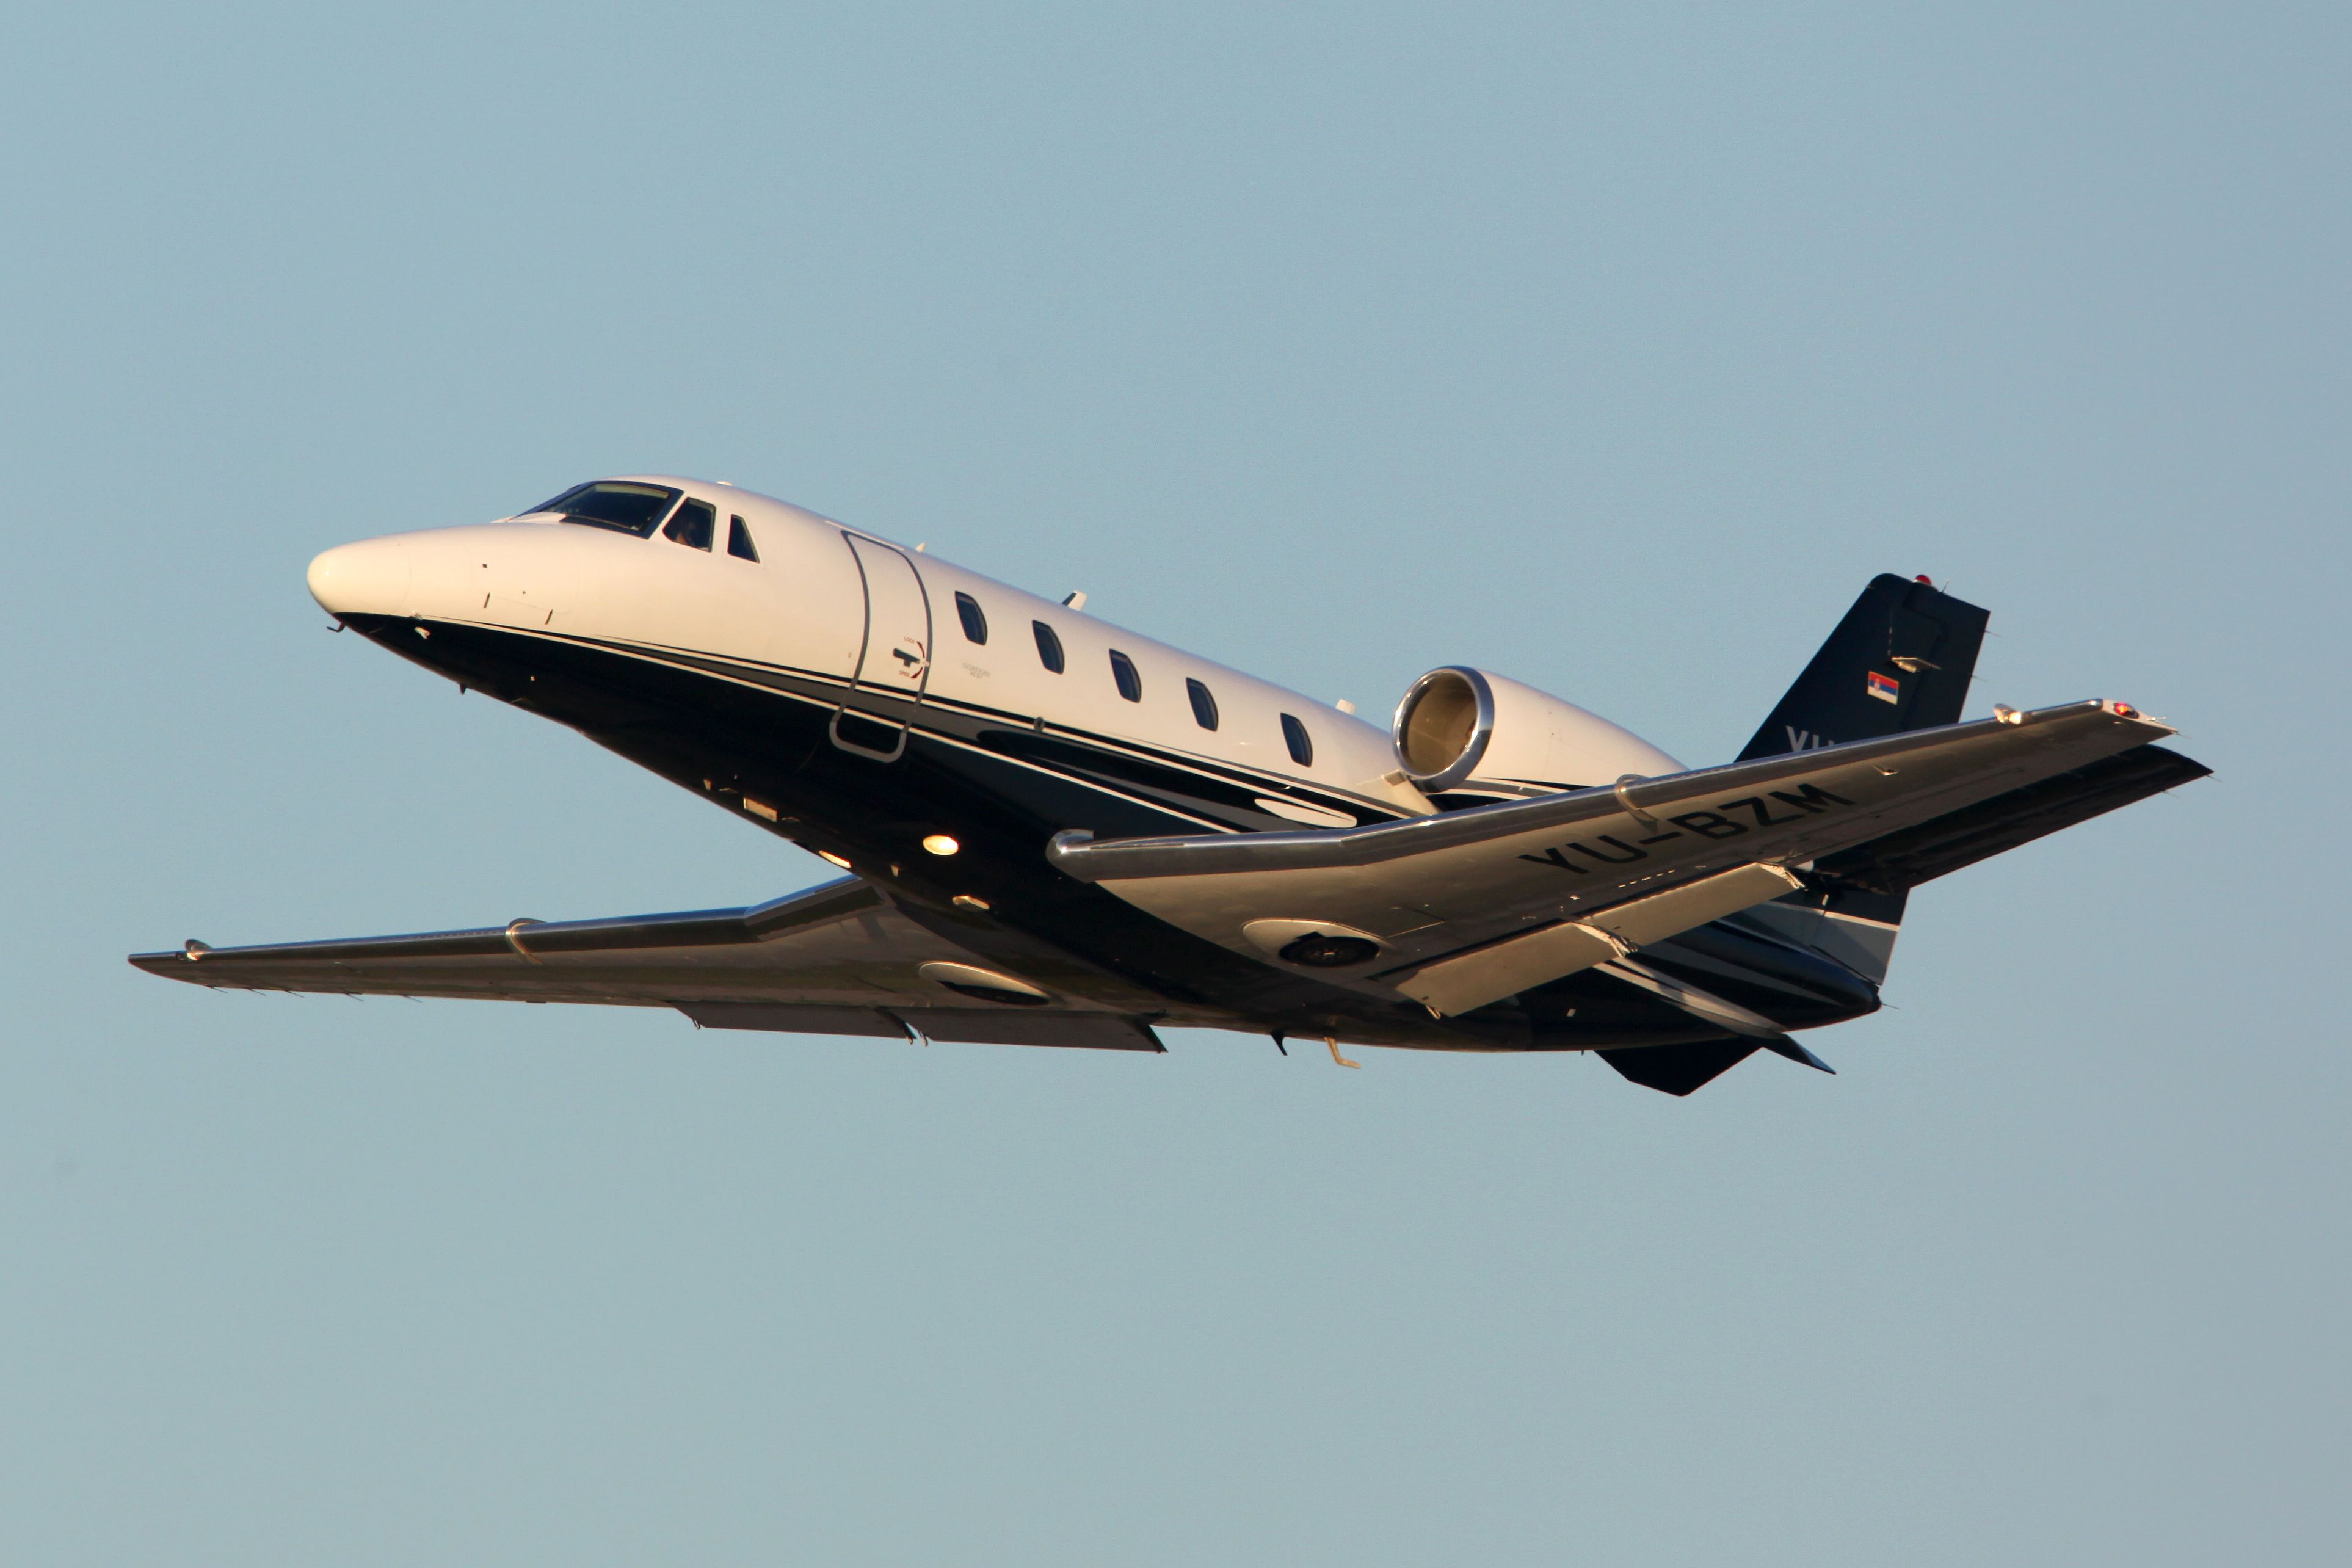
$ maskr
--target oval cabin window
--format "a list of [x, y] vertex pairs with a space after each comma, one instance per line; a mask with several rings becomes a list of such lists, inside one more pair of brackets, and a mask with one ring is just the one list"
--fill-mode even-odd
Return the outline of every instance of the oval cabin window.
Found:
[[1139, 671], [1133, 662], [1125, 653], [1113, 650], [1108, 656], [1118, 693], [1124, 699], [1131, 702], [1139, 702], [1143, 691]]
[[988, 628], [984, 613], [972, 595], [958, 591], [953, 596], [963, 631], [969, 641], [976, 645], [984, 645], [988, 639]]
[[1283, 713], [1281, 717], [1281, 725], [1288, 753], [1294, 762], [1303, 767], [1312, 765], [1314, 752], [1311, 738], [1303, 722], [1293, 715]]
[[1213, 731], [1218, 729], [1219, 714], [1214, 696], [1204, 684], [1197, 679], [1188, 678], [1186, 681], [1187, 692], [1194, 716], [1201, 728]]
[[1066, 664], [1063, 647], [1054, 628], [1040, 621], [1033, 621], [1033, 630], [1041, 664], [1047, 671], [1057, 674], [1064, 673]]

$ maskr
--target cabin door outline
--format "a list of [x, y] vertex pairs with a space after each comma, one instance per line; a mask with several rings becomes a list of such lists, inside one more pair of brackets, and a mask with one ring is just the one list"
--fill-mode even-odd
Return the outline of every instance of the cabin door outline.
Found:
[[931, 661], [932, 626], [927, 591], [909, 556], [892, 546], [845, 532], [844, 536], [859, 571], [865, 599], [865, 629], [851, 692], [872, 693], [887, 700], [861, 704], [854, 713], [846, 701], [836, 709], [829, 726], [831, 740], [840, 749], [882, 761], [897, 761], [904, 752], [912, 710], [924, 700]]

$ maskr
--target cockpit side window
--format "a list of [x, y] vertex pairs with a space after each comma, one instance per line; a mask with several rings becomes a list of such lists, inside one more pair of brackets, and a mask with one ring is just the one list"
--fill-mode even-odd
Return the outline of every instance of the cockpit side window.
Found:
[[688, 500], [679, 507], [677, 513], [663, 531], [665, 537], [679, 543], [708, 552], [712, 548], [716, 521], [715, 508], [706, 501]]
[[566, 521], [607, 529], [649, 538], [682, 492], [671, 488], [630, 481], [600, 481], [581, 485], [531, 510], [535, 512], [561, 513]]
[[731, 556], [756, 563], [760, 558], [748, 526], [740, 515], [730, 515], [728, 552]]

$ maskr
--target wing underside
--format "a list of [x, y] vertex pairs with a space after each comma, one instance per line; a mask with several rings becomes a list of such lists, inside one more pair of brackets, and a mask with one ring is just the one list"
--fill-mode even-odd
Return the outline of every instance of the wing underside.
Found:
[[518, 921], [500, 927], [362, 939], [214, 949], [193, 942], [179, 951], [132, 955], [131, 963], [153, 974], [212, 988], [671, 1007], [708, 1027], [1158, 1050], [1151, 1013], [1105, 1005], [1054, 989], [1051, 977], [1013, 976], [975, 965], [973, 953], [911, 920], [865, 881], [851, 879], [752, 907], [562, 922]]

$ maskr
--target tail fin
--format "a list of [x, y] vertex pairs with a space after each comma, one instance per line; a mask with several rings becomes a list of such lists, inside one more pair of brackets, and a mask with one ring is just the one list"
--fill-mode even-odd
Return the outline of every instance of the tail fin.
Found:
[[1927, 582], [1882, 574], [1873, 580], [1739, 756], [1742, 761], [1958, 721], [1990, 613], [1937, 590]]
[[[1739, 755], [1741, 761], [1957, 722], [1962, 711], [1990, 612], [1938, 591], [1928, 581], [1882, 574], [1873, 580]], [[1838, 886], [1800, 893], [1751, 910], [1748, 918], [1832, 958], [1875, 984], [1885, 982], [1906, 894]]]

